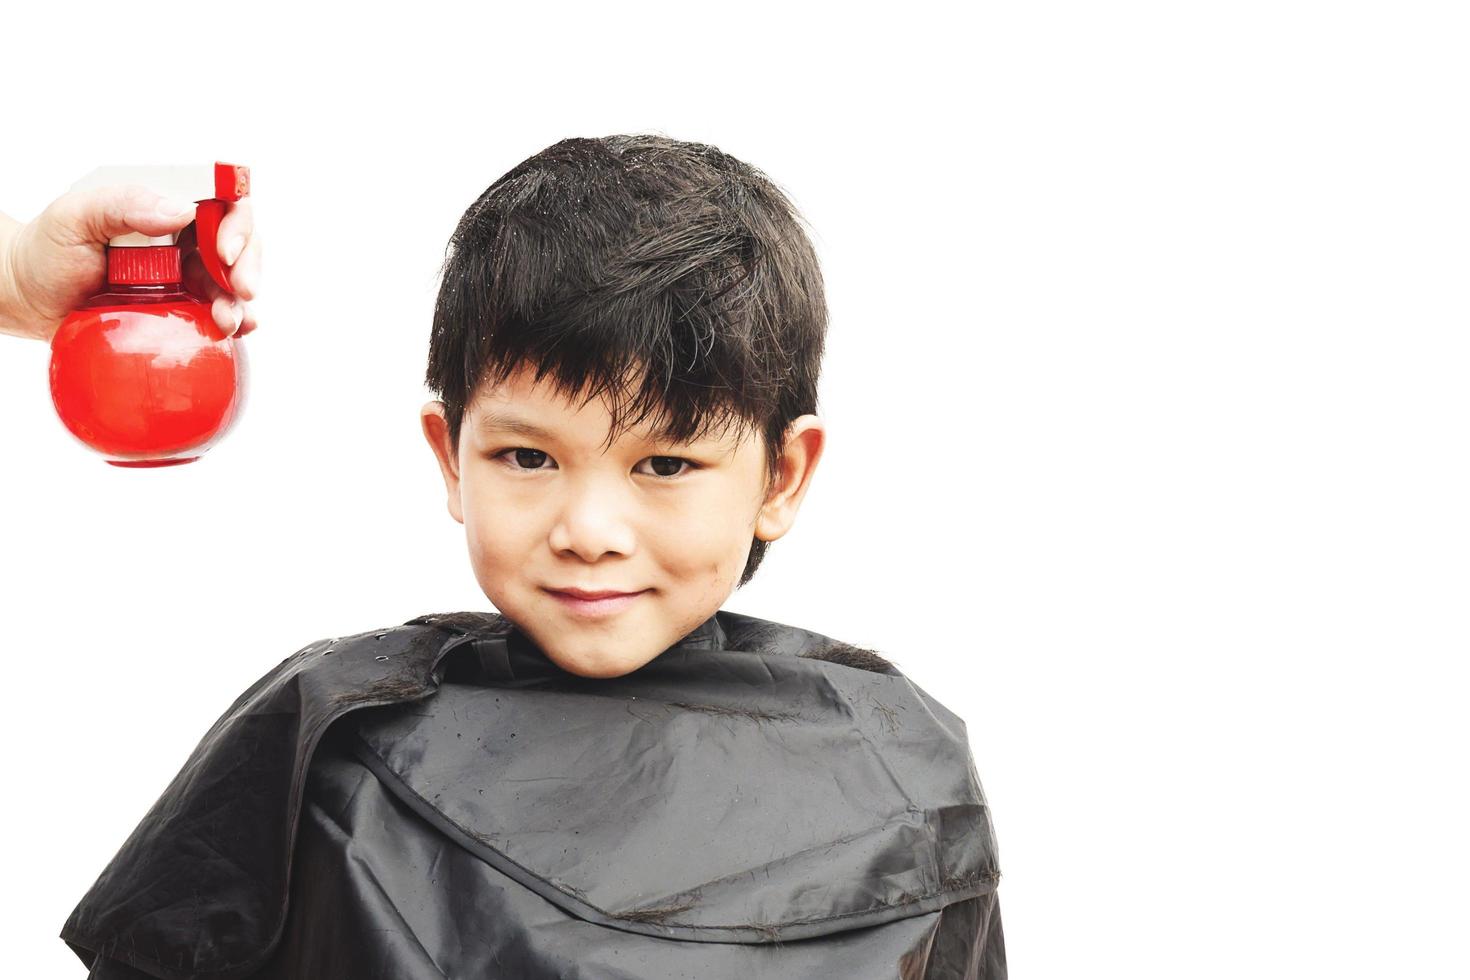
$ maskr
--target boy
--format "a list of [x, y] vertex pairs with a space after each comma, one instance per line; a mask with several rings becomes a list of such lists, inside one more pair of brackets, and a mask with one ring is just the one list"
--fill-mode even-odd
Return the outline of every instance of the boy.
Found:
[[819, 265], [788, 201], [760, 172], [709, 146], [643, 135], [563, 140], [510, 170], [468, 209], [451, 239], [434, 317], [422, 427], [445, 481], [450, 514], [465, 527], [474, 576], [498, 612], [422, 616], [400, 627], [310, 644], [263, 677], [227, 711], [68, 921], [62, 934], [98, 977], [808, 977], [1003, 978], [994, 837], [959, 720], [876, 654], [794, 627], [719, 610], [793, 523], [823, 449], [824, 428], [814, 409], [826, 319]]

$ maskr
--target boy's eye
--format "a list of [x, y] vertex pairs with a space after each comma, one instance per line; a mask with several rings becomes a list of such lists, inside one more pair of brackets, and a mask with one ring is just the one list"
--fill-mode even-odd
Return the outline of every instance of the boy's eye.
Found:
[[[650, 463], [654, 475], [662, 477], [672, 477], [683, 475], [698, 466], [685, 458], [670, 456], [650, 456], [645, 461]], [[688, 468], [680, 469], [681, 465]]]
[[503, 456], [509, 453], [514, 453], [515, 463], [515, 468], [535, 470], [549, 468], [542, 465], [550, 459], [544, 451], [527, 448], [516, 448], [506, 450], [496, 456]]

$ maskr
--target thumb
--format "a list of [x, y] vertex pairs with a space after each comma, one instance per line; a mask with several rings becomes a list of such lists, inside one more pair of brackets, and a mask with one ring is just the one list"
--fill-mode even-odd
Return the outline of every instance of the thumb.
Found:
[[161, 236], [180, 230], [194, 220], [196, 207], [192, 202], [170, 200], [142, 185], [119, 185], [68, 193], [54, 201], [38, 218], [52, 239], [61, 245], [105, 244], [112, 237], [138, 232], [153, 236]]

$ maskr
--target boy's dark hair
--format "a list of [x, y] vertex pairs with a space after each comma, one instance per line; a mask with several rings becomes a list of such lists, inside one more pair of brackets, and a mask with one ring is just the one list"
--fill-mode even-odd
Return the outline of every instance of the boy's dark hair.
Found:
[[[525, 362], [566, 398], [606, 396], [612, 418], [609, 446], [623, 430], [643, 424], [674, 443], [730, 431], [741, 437], [756, 429], [765, 437], [767, 488], [774, 484], [787, 427], [798, 415], [815, 413], [827, 318], [823, 283], [814, 250], [789, 199], [764, 173], [712, 146], [651, 134], [564, 139], [527, 159], [496, 180], [464, 213], [447, 247], [434, 314], [426, 383], [443, 404], [455, 451], [465, 412], [482, 384], [499, 384]], [[751, 579], [768, 546], [756, 538], [737, 588]]]

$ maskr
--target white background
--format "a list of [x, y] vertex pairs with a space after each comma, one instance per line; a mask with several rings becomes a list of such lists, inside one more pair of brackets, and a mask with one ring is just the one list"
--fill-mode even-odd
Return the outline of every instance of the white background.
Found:
[[459, 215], [501, 172], [560, 138], [641, 130], [714, 144], [766, 170], [810, 222], [828, 283], [832, 323], [820, 399], [831, 440], [797, 526], [727, 607], [876, 647], [964, 717], [1000, 833], [1007, 940], [1016, 977], [1466, 977], [1466, 601], [1470, 555], [1466, 313], [1470, 226], [1467, 25], [1455, 3], [1134, 2], [824, 8], [765, 5], [598, 5], [527, 16], [509, 7], [353, 9], [177, 6], [151, 16], [57, 4], [8, 6], [0, 25], [6, 56], [0, 209], [25, 221], [97, 164], [233, 161], [249, 164], [266, 248], [250, 403], [239, 427], [199, 464], [147, 472], [109, 468], [70, 439], [51, 412], [45, 345], [0, 335], [0, 555], [8, 688], [0, 728], [7, 755], [1, 907], [7, 976], [80, 978], [85, 970], [55, 934], [80, 897], [216, 717], [254, 678], [308, 642], [441, 611], [486, 608], [417, 419], [438, 264]]

